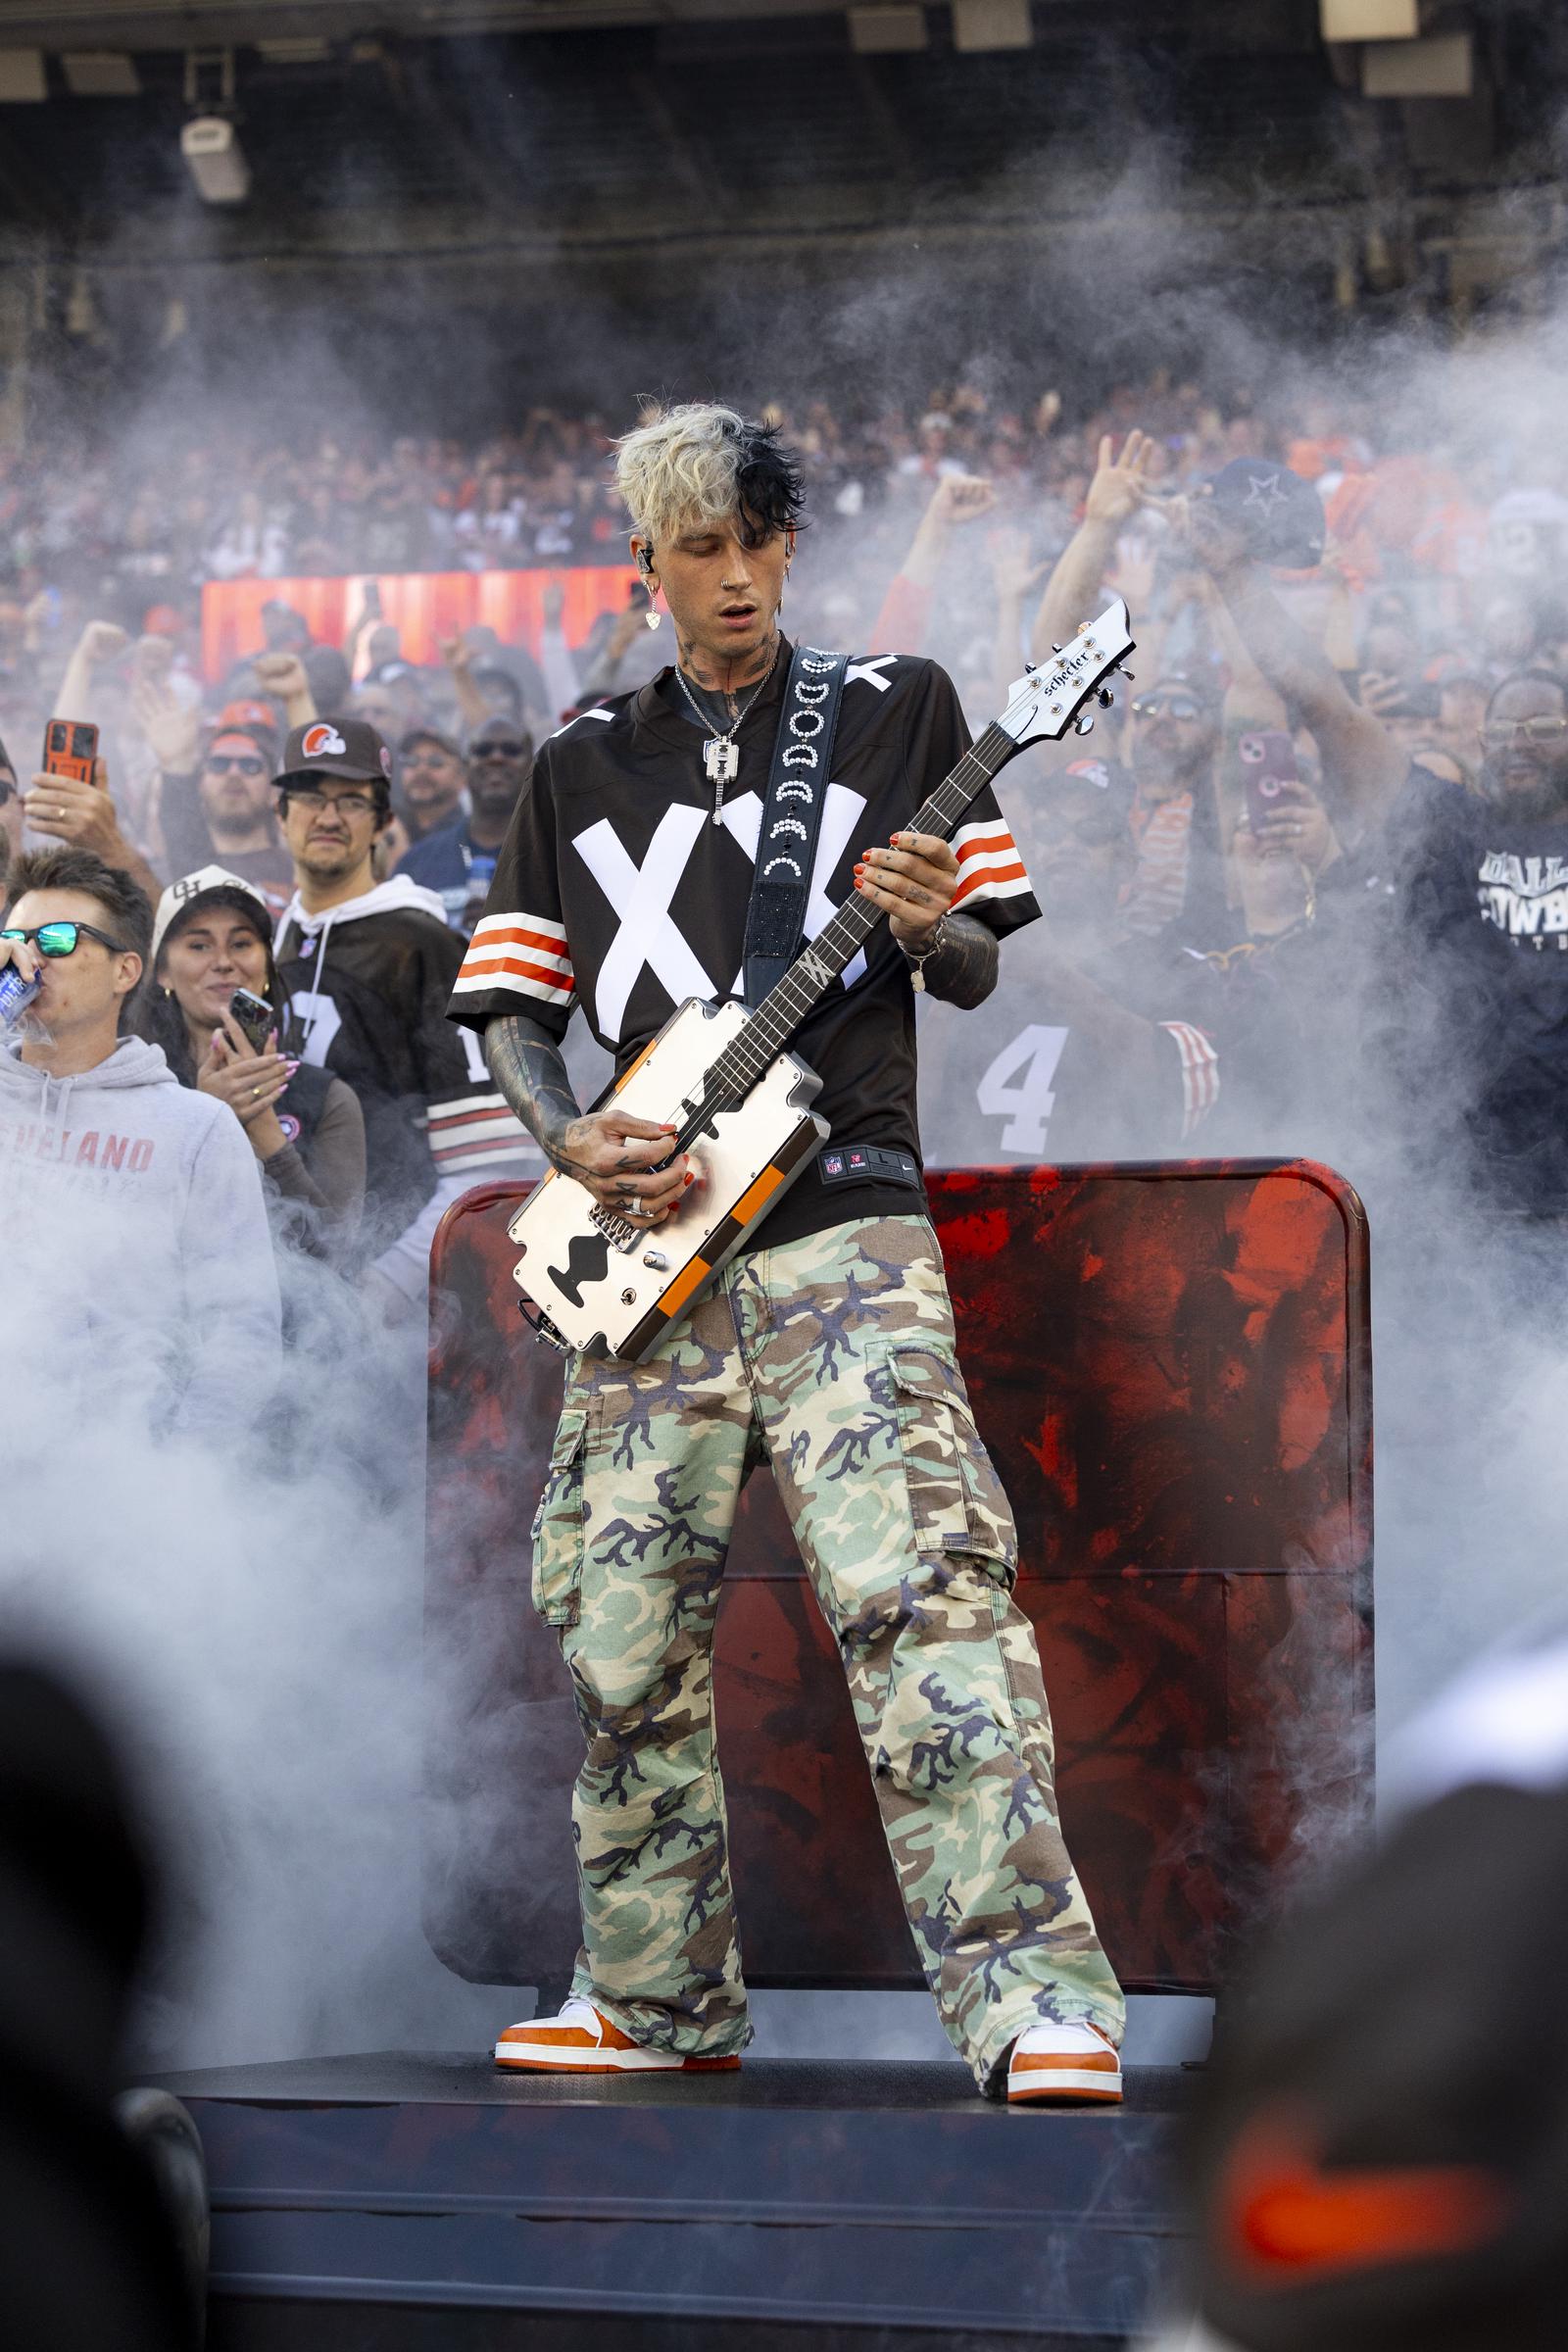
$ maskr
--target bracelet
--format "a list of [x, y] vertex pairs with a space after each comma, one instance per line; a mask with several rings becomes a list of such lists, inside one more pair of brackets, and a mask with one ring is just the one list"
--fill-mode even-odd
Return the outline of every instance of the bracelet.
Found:
[[900, 942], [901, 949], [907, 960], [917, 968], [946, 944], [946, 932], [947, 910], [945, 909], [932, 930], [924, 947], [917, 951], [912, 951], [906, 943]]
[[912, 952], [906, 944], [901, 941], [899, 945], [907, 961], [912, 967], [911, 984], [918, 993], [925, 990], [924, 966], [931, 956], [939, 952], [945, 944], [946, 909], [933, 928], [924, 947], [917, 952]]

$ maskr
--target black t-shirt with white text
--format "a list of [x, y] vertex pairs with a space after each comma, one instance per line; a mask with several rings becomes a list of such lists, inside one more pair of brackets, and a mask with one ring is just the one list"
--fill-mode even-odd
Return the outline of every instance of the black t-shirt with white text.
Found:
[[[623, 1069], [688, 997], [738, 997], [755, 855], [790, 652], [788, 645], [738, 729], [739, 774], [726, 788], [718, 822], [698, 728], [668, 705], [659, 680], [577, 718], [542, 746], [501, 853], [495, 880], [452, 996], [451, 1019], [480, 1031], [495, 1014], [522, 1011], [561, 1038], [579, 1001], [594, 1035]], [[854, 865], [867, 846], [887, 843], [957, 762], [969, 742], [954, 686], [932, 662], [885, 654], [850, 660], [807, 909], [806, 933], [814, 938], [852, 892]], [[815, 1105], [837, 1145], [870, 1144], [920, 1155], [915, 1098], [914, 1000], [907, 961], [883, 926], [828, 990], [791, 1045], [823, 1081]], [[1004, 935], [1039, 913], [1019, 853], [989, 786], [953, 836], [961, 875], [954, 906]], [[918, 1211], [923, 1196], [881, 1180], [824, 1187], [813, 1161], [758, 1231], [765, 1247], [863, 1216]]]
[[1412, 964], [1398, 1003], [1399, 1051], [1413, 1114], [1464, 1135], [1476, 1168], [1498, 1203], [1537, 1214], [1568, 1214], [1568, 820], [1525, 817], [1416, 768], [1391, 819], [1389, 844], [1399, 921]]

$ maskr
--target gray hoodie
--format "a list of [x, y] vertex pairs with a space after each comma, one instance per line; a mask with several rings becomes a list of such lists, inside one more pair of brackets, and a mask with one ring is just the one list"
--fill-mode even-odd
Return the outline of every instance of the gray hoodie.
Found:
[[178, 1084], [159, 1048], [124, 1037], [108, 1059], [88, 1072], [57, 1079], [20, 1059], [15, 1040], [0, 1046], [0, 1217], [6, 1264], [0, 1291], [0, 1325], [20, 1363], [46, 1366], [51, 1379], [70, 1373], [81, 1410], [144, 1406], [154, 1428], [221, 1431], [248, 1421], [270, 1395], [279, 1371], [279, 1296], [259, 1166], [242, 1129], [229, 1107]]

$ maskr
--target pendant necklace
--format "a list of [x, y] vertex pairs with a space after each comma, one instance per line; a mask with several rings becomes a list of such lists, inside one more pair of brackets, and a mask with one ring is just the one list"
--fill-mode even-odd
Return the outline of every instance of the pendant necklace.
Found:
[[744, 706], [738, 711], [726, 729], [717, 730], [713, 719], [698, 700], [677, 663], [674, 674], [700, 723], [713, 731], [704, 748], [704, 771], [714, 786], [713, 825], [721, 824], [724, 789], [737, 777], [739, 770], [739, 750], [736, 738], [740, 725], [770, 678], [778, 659], [778, 648], [776, 644], [772, 662]]

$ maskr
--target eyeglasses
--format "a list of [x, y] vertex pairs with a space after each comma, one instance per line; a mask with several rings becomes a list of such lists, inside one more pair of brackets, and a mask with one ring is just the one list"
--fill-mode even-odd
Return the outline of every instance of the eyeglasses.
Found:
[[470, 757], [477, 760], [491, 758], [519, 759], [525, 756], [530, 747], [523, 742], [504, 739], [489, 739], [472, 747]]
[[1131, 707], [1133, 714], [1141, 720], [1165, 714], [1176, 720], [1191, 722], [1202, 716], [1202, 706], [1192, 696], [1178, 693], [1168, 694], [1155, 693], [1133, 700]]
[[35, 945], [39, 954], [47, 958], [63, 958], [74, 955], [82, 937], [94, 939], [115, 954], [135, 952], [92, 925], [72, 920], [55, 920], [29, 929], [8, 928], [0, 932], [0, 937], [9, 942]]
[[207, 772], [220, 776], [235, 773], [254, 779], [267, 773], [267, 762], [259, 756], [210, 754], [205, 762]]
[[1544, 714], [1515, 721], [1488, 721], [1481, 730], [1481, 741], [1488, 750], [1505, 750], [1522, 743], [1543, 744], [1559, 742], [1568, 732], [1568, 716]]
[[372, 796], [353, 792], [335, 795], [329, 795], [311, 789], [286, 791], [282, 798], [287, 802], [313, 815], [329, 809], [357, 815], [374, 812], [376, 804]]

